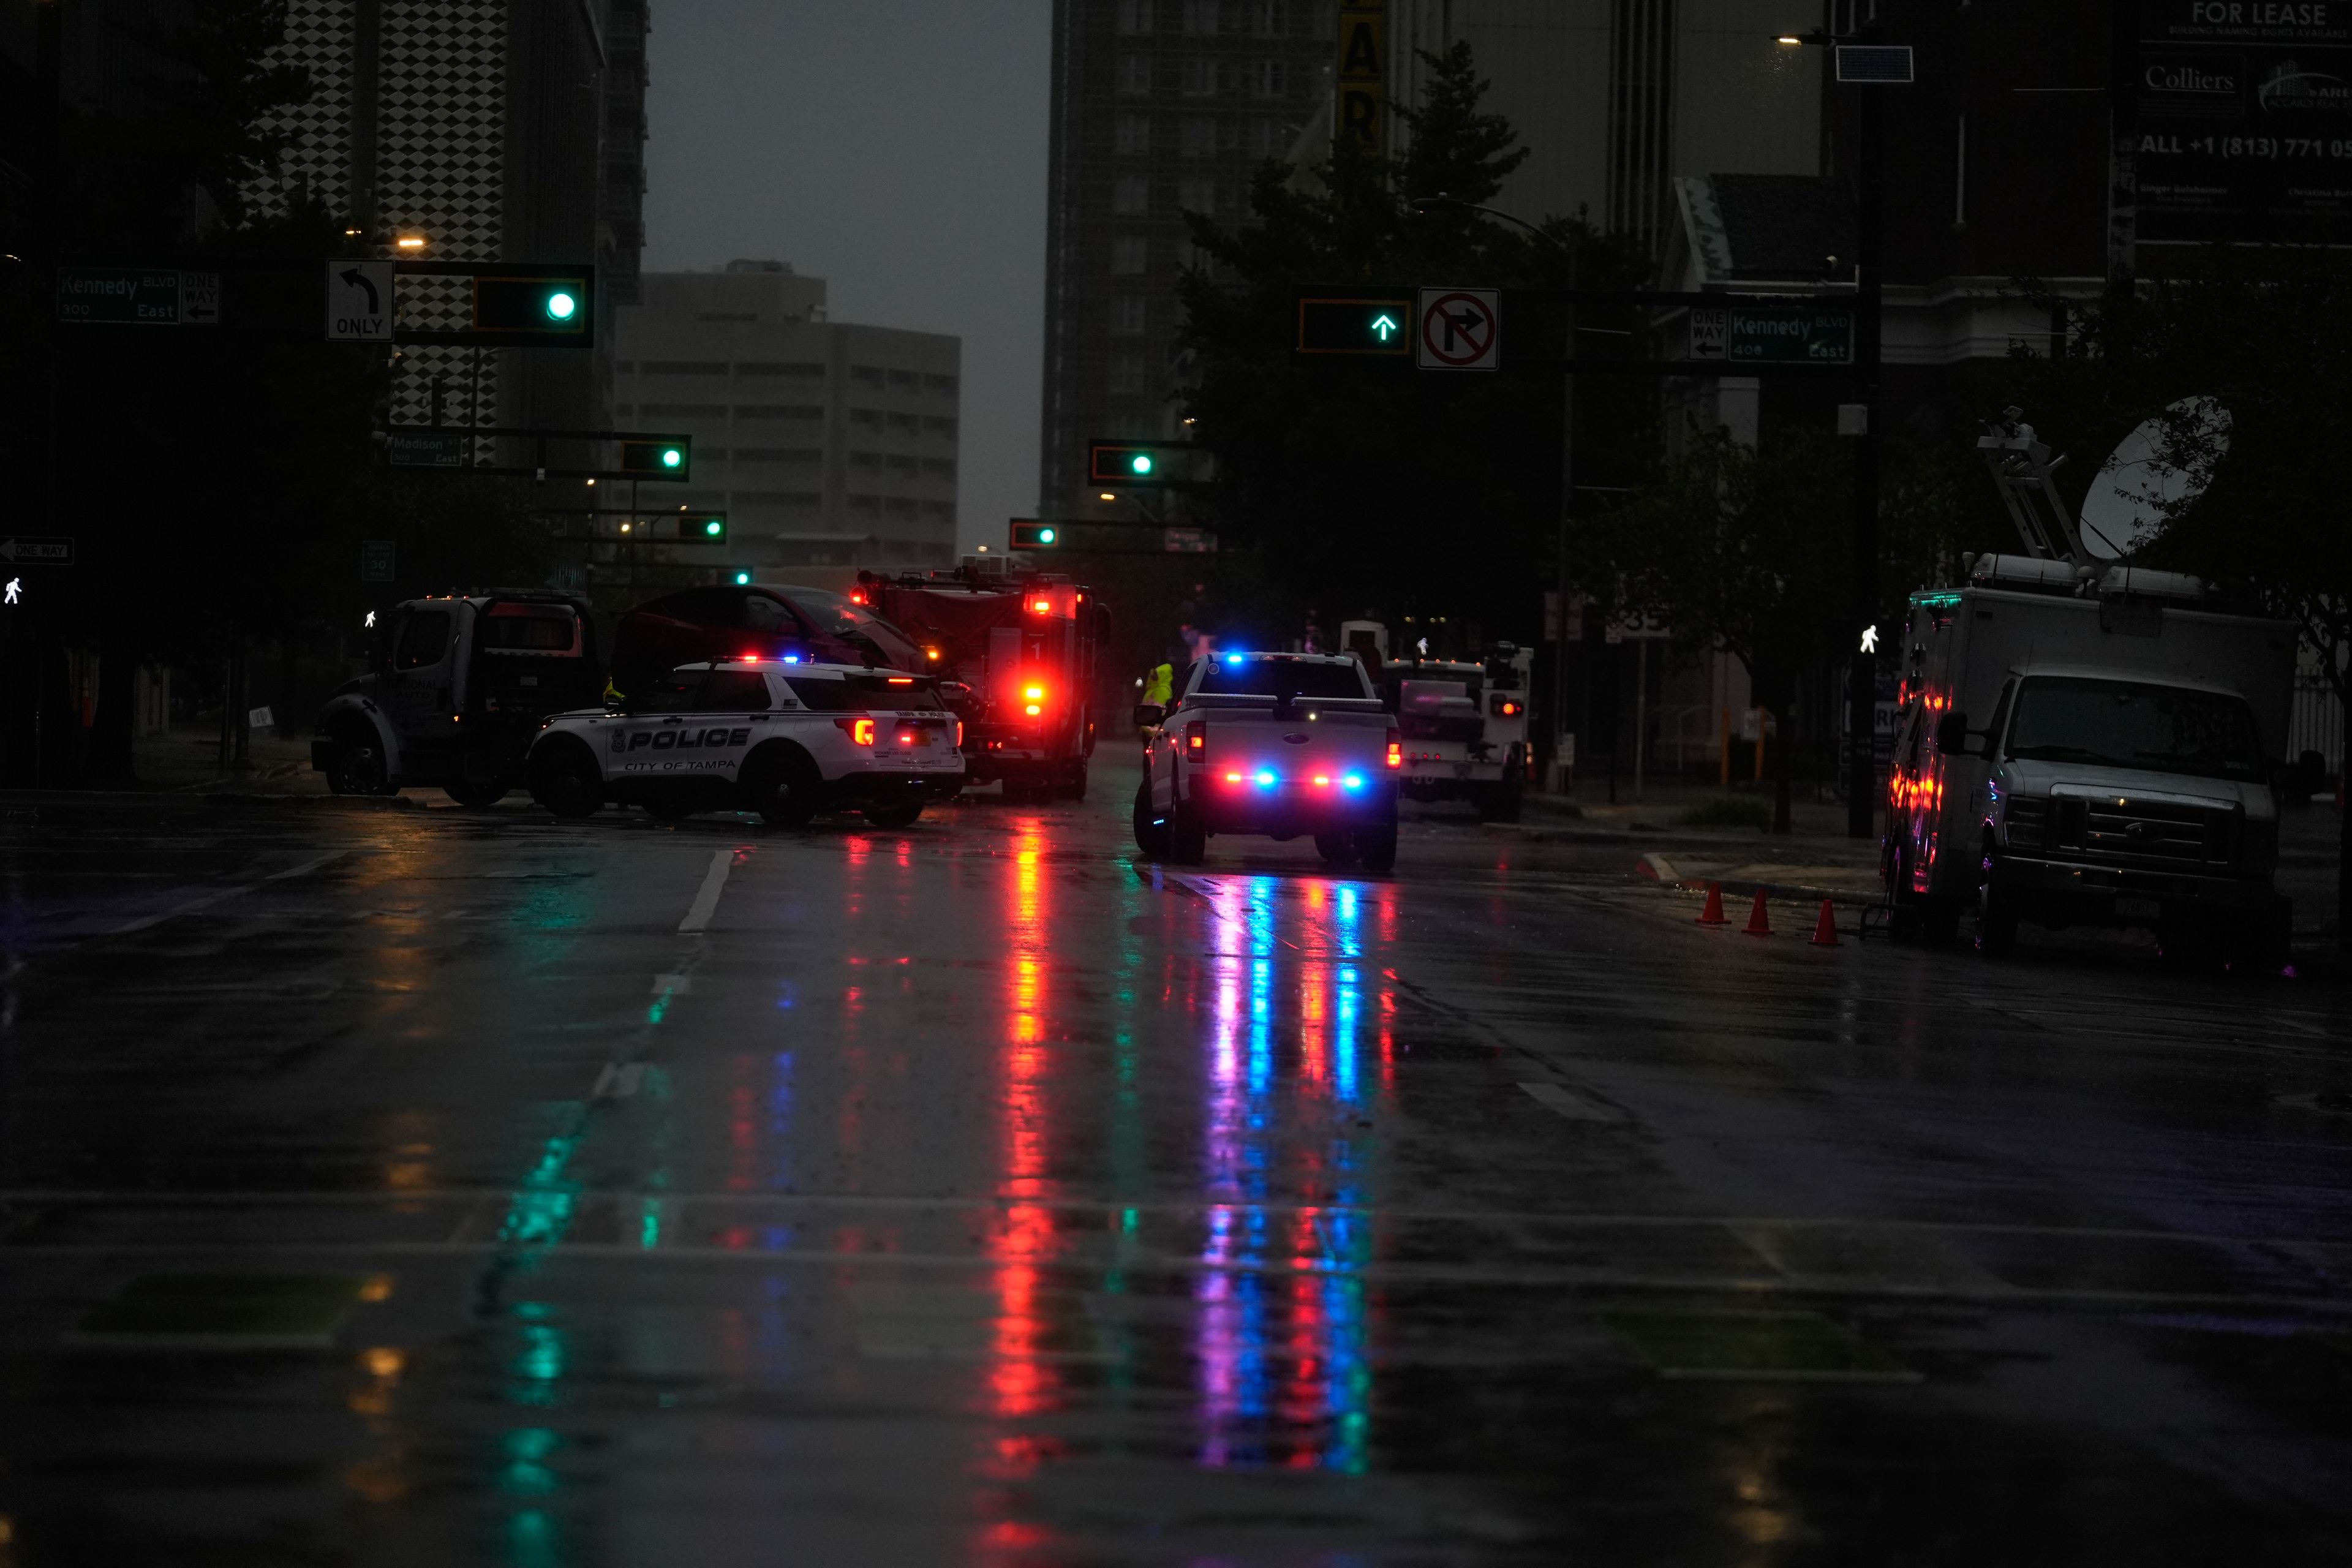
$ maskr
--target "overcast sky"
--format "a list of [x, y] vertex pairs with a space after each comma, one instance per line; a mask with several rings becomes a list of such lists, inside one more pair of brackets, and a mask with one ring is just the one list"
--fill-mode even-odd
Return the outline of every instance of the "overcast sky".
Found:
[[982, 539], [1002, 541], [1007, 517], [1034, 514], [1037, 494], [1051, 0], [653, 0], [650, 17], [646, 268], [710, 268], [736, 258], [775, 258], [828, 281], [831, 320], [957, 334], [963, 342], [958, 531], [963, 550]]

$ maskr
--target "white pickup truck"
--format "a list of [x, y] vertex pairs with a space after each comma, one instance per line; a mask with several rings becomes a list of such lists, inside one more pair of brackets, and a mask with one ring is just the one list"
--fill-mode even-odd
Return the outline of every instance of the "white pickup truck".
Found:
[[1393, 868], [1397, 844], [1397, 781], [1403, 768], [1402, 737], [1359, 660], [1349, 656], [1228, 653], [1197, 660], [1189, 668], [1146, 747], [1146, 773], [1134, 805], [1135, 841], [1147, 857], [1198, 865], [1213, 834], [1256, 834], [1284, 840], [1310, 833], [1326, 862], [1385, 873]]

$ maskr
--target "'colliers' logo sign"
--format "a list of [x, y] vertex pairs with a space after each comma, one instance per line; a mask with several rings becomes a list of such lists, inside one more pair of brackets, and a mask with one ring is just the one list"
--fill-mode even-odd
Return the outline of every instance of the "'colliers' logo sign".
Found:
[[2145, 84], [2149, 90], [2161, 93], [2208, 96], [2235, 96], [2239, 89], [2235, 68], [2213, 68], [2188, 63], [2160, 62], [2148, 65], [2144, 75]]
[[2265, 111], [2329, 111], [2340, 113], [2352, 107], [2352, 84], [2335, 75], [2304, 70], [2294, 60], [2281, 61], [2263, 80], [2257, 89], [2257, 100]]

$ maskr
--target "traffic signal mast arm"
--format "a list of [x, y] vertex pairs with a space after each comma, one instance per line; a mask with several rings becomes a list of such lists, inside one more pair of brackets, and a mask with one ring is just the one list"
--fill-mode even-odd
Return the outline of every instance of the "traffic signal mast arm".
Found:
[[[549, 430], [523, 427], [450, 426], [394, 426], [386, 433], [395, 436], [453, 435], [461, 437], [526, 439], [535, 441], [537, 461], [530, 467], [496, 466], [463, 466], [462, 472], [540, 478], [584, 478], [682, 483], [691, 478], [692, 443], [691, 436], [635, 431], [596, 430]], [[619, 468], [552, 468], [547, 462], [548, 443], [554, 441], [610, 442], [619, 446]]]

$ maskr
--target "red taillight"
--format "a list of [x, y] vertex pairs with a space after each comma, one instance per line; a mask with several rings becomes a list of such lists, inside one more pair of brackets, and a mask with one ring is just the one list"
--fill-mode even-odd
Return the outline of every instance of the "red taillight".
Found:
[[851, 737], [853, 743], [863, 746], [872, 746], [875, 742], [875, 721], [869, 717], [853, 718], [837, 718], [833, 721]]
[[1205, 763], [1205, 721], [1195, 721], [1186, 725], [1183, 733], [1185, 757], [1188, 762], [1196, 764]]
[[1387, 731], [1386, 753], [1386, 768], [1392, 770], [1402, 770], [1403, 766], [1401, 731], [1392, 728]]
[[1032, 614], [1041, 616], [1050, 615], [1053, 608], [1051, 599], [1040, 598], [1031, 601], [1029, 607]]
[[865, 593], [861, 591], [854, 591], [849, 596], [852, 603], [860, 605], [867, 605], [868, 600]]
[[956, 720], [955, 741], [956, 749], [961, 750], [964, 743], [964, 725], [962, 720]]

